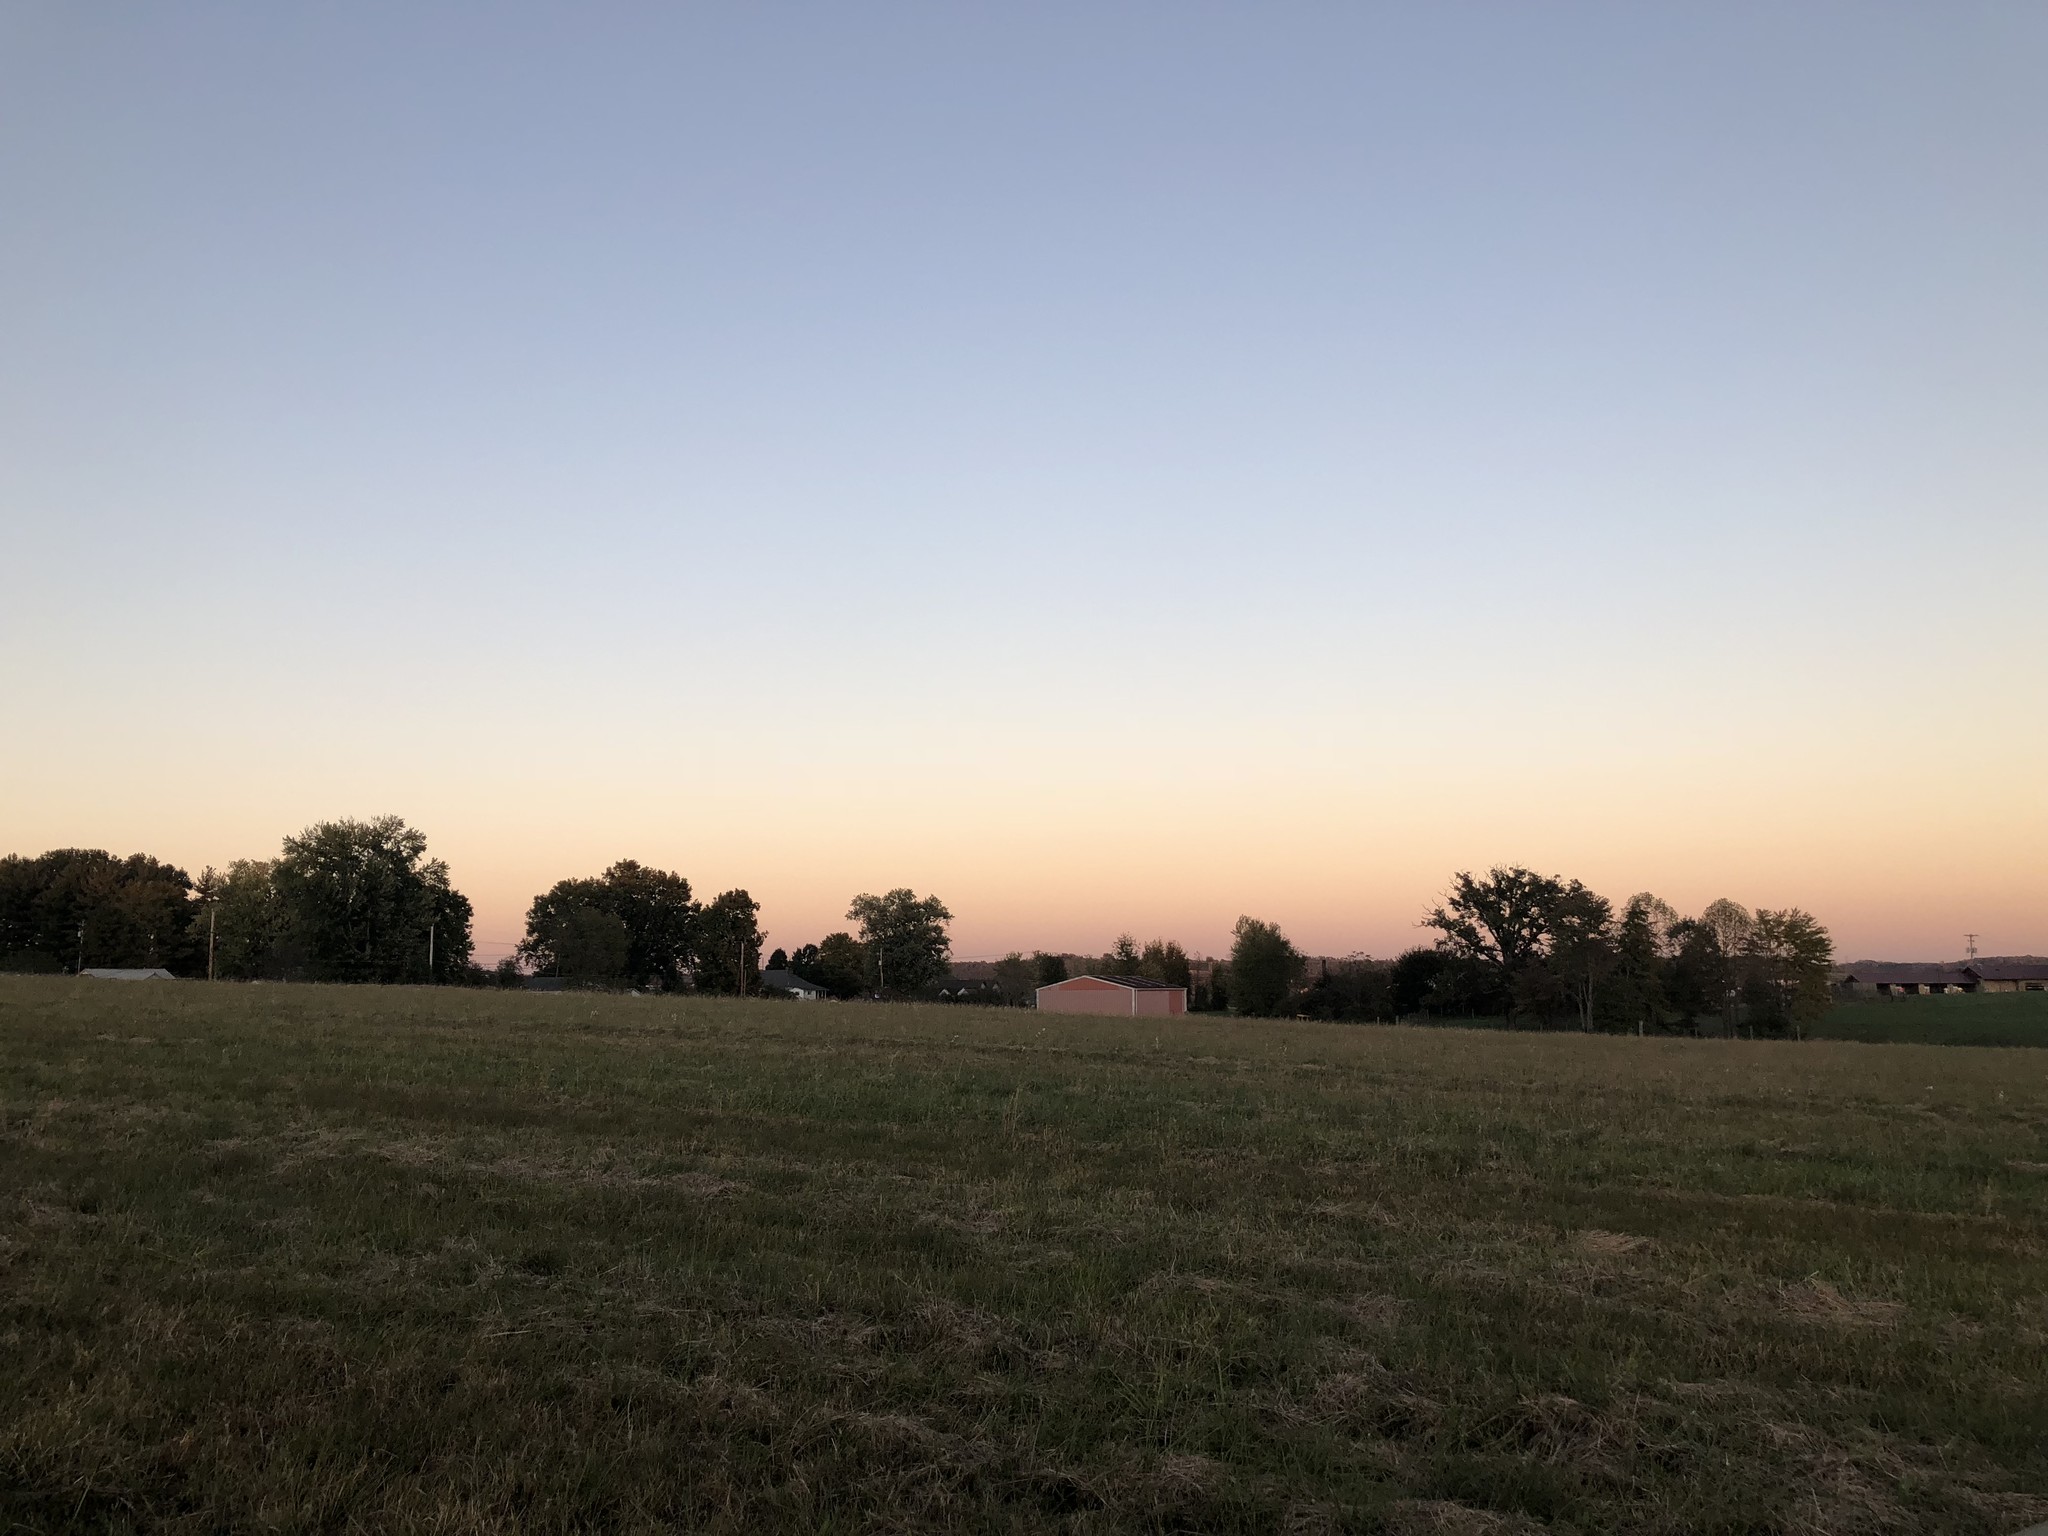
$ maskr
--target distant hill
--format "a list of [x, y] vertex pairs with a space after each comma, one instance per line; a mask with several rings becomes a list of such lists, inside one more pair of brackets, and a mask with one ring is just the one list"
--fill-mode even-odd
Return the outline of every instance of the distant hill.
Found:
[[1963, 959], [1942, 962], [1863, 959], [1837, 963], [1836, 970], [1854, 970], [1858, 968], [1897, 967], [1923, 967], [1947, 970], [1959, 970], [1969, 964], [1992, 965], [2048, 965], [2048, 956], [2028, 955], [1980, 955], [1973, 960]]

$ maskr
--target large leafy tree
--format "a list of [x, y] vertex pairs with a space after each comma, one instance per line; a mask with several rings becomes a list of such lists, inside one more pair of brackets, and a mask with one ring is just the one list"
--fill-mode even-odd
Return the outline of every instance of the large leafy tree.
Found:
[[569, 909], [552, 928], [551, 940], [556, 974], [566, 980], [588, 986], [610, 986], [625, 978], [629, 962], [630, 938], [626, 924], [612, 913], [588, 906]]
[[1388, 1016], [1391, 995], [1389, 968], [1363, 955], [1336, 961], [1334, 966], [1327, 960], [1293, 1000], [1292, 1008], [1300, 1017], [1349, 1022], [1378, 1021]]
[[844, 931], [830, 934], [818, 943], [802, 946], [790, 956], [790, 968], [803, 979], [823, 988], [835, 998], [852, 998], [863, 990], [865, 981], [863, 951], [859, 941]]
[[[625, 935], [624, 956], [605, 980], [624, 980], [641, 987], [678, 988], [695, 952], [699, 911], [684, 876], [622, 859], [595, 878], [565, 879], [534, 899], [527, 916], [526, 935], [519, 946], [522, 957], [543, 973], [567, 975], [560, 950], [573, 926], [580, 942], [594, 938], [598, 930], [577, 914], [593, 911], [615, 919]], [[610, 953], [607, 939], [599, 951], [579, 950], [579, 967], [594, 953]]]
[[1493, 1006], [1511, 1012], [1518, 991], [1545, 957], [1554, 905], [1566, 890], [1562, 881], [1518, 866], [1492, 869], [1484, 879], [1459, 871], [1445, 900], [1425, 917], [1424, 924], [1442, 932], [1439, 947], [1483, 981]]
[[237, 860], [223, 872], [210, 867], [202, 872], [196, 892], [199, 903], [194, 932], [202, 944], [211, 947], [211, 974], [223, 980], [277, 979], [303, 969], [303, 956], [291, 936], [275, 883], [273, 861]]
[[1613, 975], [1607, 996], [1607, 1015], [1640, 1035], [1653, 1026], [1661, 1026], [1669, 1005], [1667, 979], [1673, 931], [1680, 919], [1673, 907], [1651, 893], [1643, 892], [1629, 898], [1615, 926]]
[[428, 858], [425, 835], [393, 815], [366, 821], [348, 819], [319, 823], [288, 839], [270, 874], [287, 938], [308, 980], [394, 983], [464, 980], [471, 953], [471, 903], [451, 886], [445, 861]]
[[1177, 941], [1155, 938], [1144, 945], [1140, 955], [1136, 974], [1184, 988], [1191, 986], [1191, 965], [1185, 950]]
[[859, 935], [875, 991], [902, 996], [916, 993], [945, 976], [952, 953], [946, 927], [953, 915], [938, 897], [920, 897], [908, 888], [896, 888], [883, 895], [861, 894], [852, 899], [846, 916], [859, 924]]
[[702, 908], [698, 919], [694, 965], [695, 982], [699, 991], [733, 994], [754, 992], [759, 972], [763, 938], [758, 921], [760, 906], [743, 888], [720, 893]]
[[1591, 1031], [1601, 990], [1612, 977], [1616, 964], [1611, 903], [1575, 880], [1561, 886], [1552, 901], [1547, 919], [1548, 941], [1547, 968], [1576, 1013], [1582, 1031]]
[[1036, 968], [1033, 962], [1020, 952], [1012, 951], [994, 965], [994, 979], [1005, 1003], [1014, 1006], [1021, 1006], [1034, 999], [1036, 983]]
[[[163, 967], [179, 974], [194, 974], [191, 880], [183, 870], [142, 854], [121, 858], [101, 850], [62, 849], [31, 858], [13, 855], [0, 860], [0, 969], [56, 971], [98, 967]], [[203, 957], [197, 957], [198, 974], [203, 974]]]
[[1142, 975], [1142, 954], [1134, 935], [1127, 932], [1118, 936], [1111, 949], [1102, 956], [1099, 962], [1099, 969], [1104, 975]]
[[1397, 1020], [1403, 1016], [1441, 1008], [1443, 1000], [1436, 990], [1436, 984], [1450, 962], [1442, 949], [1418, 946], [1405, 951], [1394, 960], [1389, 972], [1389, 1009]]
[[1698, 1018], [1731, 1015], [1735, 993], [1733, 967], [1714, 925], [1696, 919], [1685, 919], [1674, 925], [1669, 938], [1674, 951], [1665, 970], [1665, 993], [1680, 1026], [1689, 1031], [1696, 1030]]
[[1827, 930], [1810, 914], [1796, 907], [1778, 911], [1759, 909], [1753, 917], [1743, 950], [1743, 995], [1752, 1027], [1776, 1032], [1801, 1031], [1832, 1005], [1829, 983], [1833, 944]]
[[1304, 963], [1301, 955], [1277, 925], [1242, 915], [1235, 924], [1233, 948], [1229, 968], [1232, 1001], [1238, 1013], [1256, 1016], [1273, 1016], [1281, 1011], [1300, 976]]

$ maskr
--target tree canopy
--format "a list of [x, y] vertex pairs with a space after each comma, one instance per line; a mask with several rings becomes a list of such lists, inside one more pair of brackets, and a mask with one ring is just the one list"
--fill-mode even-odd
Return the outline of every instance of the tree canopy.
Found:
[[680, 986], [694, 959], [700, 913], [687, 878], [627, 859], [618, 861], [596, 877], [562, 880], [532, 901], [518, 953], [541, 973], [568, 975], [560, 950], [572, 926], [577, 930], [578, 968], [587, 968], [598, 953], [588, 948], [600, 929], [577, 914], [598, 912], [615, 920], [624, 936], [624, 952], [608, 976], [587, 979], [671, 990]]
[[908, 888], [896, 888], [883, 895], [861, 894], [852, 899], [846, 916], [859, 924], [859, 935], [875, 991], [891, 995], [913, 995], [945, 976], [952, 951], [946, 928], [953, 915], [938, 897], [920, 897]]
[[[1646, 892], [1631, 897], [1617, 917], [1610, 902], [1579, 883], [1514, 867], [1493, 869], [1482, 879], [1461, 871], [1443, 902], [1424, 921], [1440, 931], [1440, 966], [1428, 984], [1425, 1004], [1440, 1012], [1489, 1011], [1546, 1022], [1564, 1011], [1582, 1028], [1699, 1028], [1708, 1020], [1718, 1029], [1775, 1032], [1800, 1029], [1828, 1007], [1832, 944], [1824, 927], [1799, 908], [1751, 911], [1726, 897], [1712, 902], [1695, 918], [1681, 918], [1669, 904]], [[1399, 974], [1405, 955], [1396, 975], [1396, 1002], [1413, 997]]]
[[833, 997], [843, 999], [858, 996], [865, 987], [865, 965], [862, 945], [848, 932], [834, 932], [815, 944], [802, 946], [790, 956], [790, 968], [803, 979], [823, 988]]
[[162, 967], [181, 975], [204, 974], [203, 944], [196, 949], [192, 932], [192, 882], [185, 871], [146, 855], [119, 857], [102, 850], [60, 849], [31, 858], [17, 855], [0, 858], [0, 970], [63, 971], [99, 967]]
[[470, 902], [450, 885], [446, 863], [426, 856], [426, 836], [393, 815], [362, 822], [348, 819], [319, 823], [284, 841], [283, 852], [269, 872], [285, 940], [307, 980], [395, 983], [464, 980], [472, 950]]
[[1270, 1016], [1280, 1013], [1302, 972], [1303, 958], [1277, 925], [1242, 915], [1235, 925], [1230, 970], [1231, 1000], [1237, 1012], [1254, 1016]]
[[760, 905], [743, 888], [722, 893], [704, 906], [699, 914], [694, 972], [699, 991], [732, 994], [755, 992], [764, 938], [758, 924]]

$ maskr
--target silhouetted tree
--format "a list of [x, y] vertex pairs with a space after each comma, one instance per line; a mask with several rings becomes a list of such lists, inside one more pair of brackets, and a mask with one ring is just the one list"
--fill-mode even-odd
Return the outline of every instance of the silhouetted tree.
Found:
[[472, 948], [470, 902], [450, 885], [446, 863], [426, 856], [426, 836], [393, 815], [362, 822], [348, 819], [319, 823], [288, 839], [270, 873], [287, 941], [303, 959], [303, 975], [312, 980], [398, 983], [457, 980], [469, 962]]
[[759, 904], [742, 888], [719, 894], [701, 909], [697, 922], [693, 973], [699, 991], [730, 994], [751, 993], [758, 976], [763, 937], [758, 925]]
[[802, 946], [792, 957], [791, 968], [802, 978], [824, 989], [833, 997], [842, 999], [856, 997], [865, 990], [864, 959], [861, 944], [849, 933], [837, 932], [826, 936], [819, 944]]
[[626, 924], [613, 913], [590, 907], [576, 907], [559, 914], [552, 925], [550, 938], [555, 974], [564, 980], [586, 986], [601, 987], [618, 985], [626, 979], [631, 942]]
[[1830, 1008], [1829, 971], [1832, 960], [1832, 942], [1827, 930], [1805, 911], [1793, 908], [1780, 911], [1759, 909], [1753, 917], [1742, 955], [1744, 1008], [1752, 1028], [1781, 1033], [1789, 1029], [1800, 1033]]
[[874, 990], [890, 995], [913, 996], [946, 975], [950, 960], [950, 942], [945, 928], [953, 915], [936, 896], [920, 898], [908, 888], [898, 888], [879, 896], [863, 894], [853, 898], [847, 916], [860, 924], [860, 940], [866, 953]]
[[1005, 1002], [1013, 1006], [1022, 1006], [1031, 1002], [1035, 993], [1035, 968], [1033, 962], [1018, 952], [1010, 952], [994, 965], [994, 980]]
[[1562, 881], [1517, 866], [1492, 869], [1483, 881], [1464, 871], [1455, 875], [1449, 895], [1423, 921], [1444, 934], [1439, 946], [1486, 978], [1485, 993], [1497, 998], [1510, 1013], [1520, 989], [1526, 989], [1527, 975], [1543, 961], [1555, 903], [1565, 890]]
[[1281, 1012], [1301, 972], [1302, 957], [1276, 925], [1242, 915], [1236, 924], [1230, 966], [1232, 999], [1237, 1013], [1255, 1016], [1272, 1016]]
[[565, 927], [579, 911], [595, 911], [616, 917], [626, 935], [626, 952], [613, 977], [639, 987], [674, 989], [693, 961], [698, 913], [689, 882], [683, 876], [623, 859], [595, 877], [562, 880], [532, 901], [519, 953], [541, 973], [564, 974], [557, 952]]
[[1391, 990], [1388, 968], [1362, 956], [1331, 963], [1326, 960], [1293, 999], [1294, 1012], [1309, 1018], [1343, 1022], [1367, 1022], [1387, 1019], [1391, 1011]]
[[1191, 966], [1186, 952], [1177, 941], [1156, 938], [1144, 945], [1139, 956], [1137, 974], [1175, 986], [1189, 987], [1191, 978]]
[[0, 859], [0, 970], [59, 971], [98, 967], [163, 967], [177, 974], [204, 974], [203, 953], [196, 953], [190, 929], [193, 914], [192, 883], [185, 871], [142, 854], [121, 858], [101, 850], [61, 849], [32, 858], [15, 855]]
[[1668, 1006], [1667, 985], [1672, 930], [1678, 921], [1677, 913], [1667, 904], [1648, 892], [1630, 897], [1615, 928], [1613, 981], [1609, 991], [1609, 1013], [1622, 1027], [1640, 1034], [1653, 1027], [1661, 1027]]
[[1396, 1017], [1434, 1010], [1442, 1002], [1434, 990], [1449, 961], [1443, 950], [1426, 947], [1414, 947], [1397, 956], [1390, 970], [1390, 1007]]

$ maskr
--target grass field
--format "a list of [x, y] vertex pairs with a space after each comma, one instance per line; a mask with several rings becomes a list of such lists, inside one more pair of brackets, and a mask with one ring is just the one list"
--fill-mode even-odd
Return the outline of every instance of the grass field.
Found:
[[0, 1528], [41, 1530], [494, 1530], [2011, 1531], [2048, 1515], [2048, 1053], [1922, 1047], [1666, 1040], [1192, 1020], [1129, 1022], [956, 1009], [0, 978]]
[[1835, 1006], [1814, 1030], [1819, 1037], [1880, 1043], [1912, 1042], [1976, 1046], [2019, 1046], [2048, 1047], [2048, 992], [1861, 999]]

